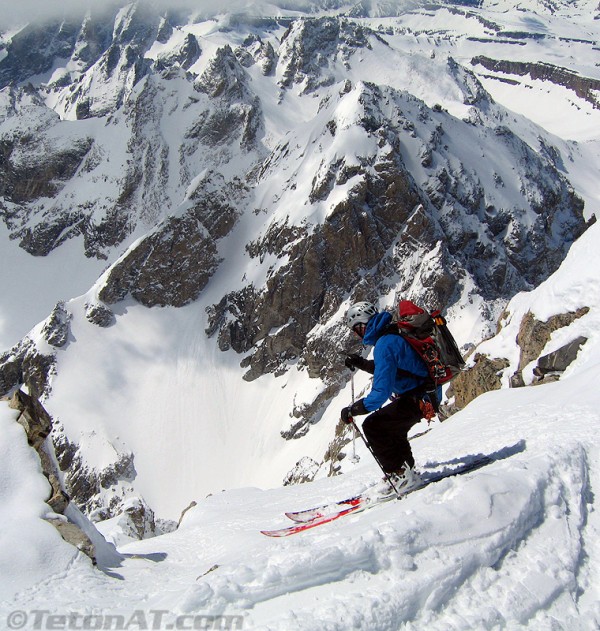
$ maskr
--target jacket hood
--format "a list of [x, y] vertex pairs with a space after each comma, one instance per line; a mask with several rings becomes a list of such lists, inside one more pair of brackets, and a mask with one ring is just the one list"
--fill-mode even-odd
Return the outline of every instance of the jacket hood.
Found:
[[369, 319], [363, 340], [363, 345], [368, 346], [373, 346], [377, 340], [388, 328], [392, 321], [392, 315], [388, 312], [383, 311], [375, 315]]

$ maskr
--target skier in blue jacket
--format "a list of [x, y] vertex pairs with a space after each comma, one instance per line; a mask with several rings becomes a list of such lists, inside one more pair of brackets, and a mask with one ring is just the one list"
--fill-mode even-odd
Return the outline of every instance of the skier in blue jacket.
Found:
[[[358, 368], [374, 374], [371, 390], [367, 396], [342, 409], [341, 418], [346, 423], [352, 422], [354, 416], [369, 414], [363, 424], [365, 436], [383, 470], [397, 491], [406, 490], [418, 482], [418, 475], [414, 470], [414, 460], [407, 436], [410, 429], [421, 420], [428, 374], [426, 365], [418, 354], [403, 337], [397, 334], [398, 330], [389, 312], [380, 312], [372, 303], [360, 302], [351, 306], [346, 315], [346, 323], [362, 340], [364, 346], [374, 346], [373, 360], [368, 360], [356, 354], [348, 356], [344, 364], [352, 369]], [[392, 488], [382, 488], [382, 492], [390, 492]]]

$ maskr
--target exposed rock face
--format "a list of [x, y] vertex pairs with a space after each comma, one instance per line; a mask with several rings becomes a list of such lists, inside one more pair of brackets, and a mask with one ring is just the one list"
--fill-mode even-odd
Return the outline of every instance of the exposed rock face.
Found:
[[308, 457], [303, 457], [286, 476], [283, 482], [284, 486], [295, 484], [299, 484], [312, 481], [321, 466], [314, 460]]
[[369, 36], [378, 37], [374, 32], [348, 21], [331, 18], [323, 18], [312, 20], [301, 20], [294, 22], [283, 37], [280, 53], [280, 63], [284, 69], [281, 87], [289, 87], [294, 84], [302, 84], [303, 92], [310, 92], [320, 87], [332, 84], [334, 80], [329, 68], [331, 63], [338, 61], [343, 64], [347, 62], [349, 57], [362, 47], [370, 48]]
[[513, 387], [523, 385], [522, 371], [524, 367], [534, 360], [540, 357], [541, 352], [548, 342], [553, 332], [561, 328], [569, 325], [574, 321], [589, 312], [589, 308], [583, 308], [573, 313], [558, 314], [552, 317], [546, 322], [541, 322], [536, 319], [533, 314], [529, 313], [522, 320], [517, 338], [517, 342], [521, 350], [519, 365], [518, 369], [511, 379], [511, 383]]
[[[211, 313], [211, 330], [215, 330], [218, 321], [225, 322], [219, 335], [221, 349], [230, 345], [238, 352], [246, 352], [260, 340], [264, 340], [249, 361], [248, 379], [252, 379], [267, 371], [275, 371], [288, 361], [303, 355], [303, 360], [315, 376], [323, 372], [323, 356], [329, 355], [327, 348], [307, 345], [307, 335], [317, 321], [325, 321], [335, 313], [344, 298], [355, 287], [355, 268], [383, 270], [386, 263], [385, 254], [419, 202], [418, 194], [409, 177], [396, 168], [399, 157], [393, 155], [376, 163], [374, 174], [363, 172], [363, 176], [351, 192], [351, 196], [336, 207], [323, 225], [317, 226], [303, 240], [296, 237], [303, 229], [286, 226], [274, 226], [259, 243], [249, 245], [250, 253], [284, 252], [289, 262], [267, 280], [265, 289], [259, 292], [252, 287], [228, 296]], [[329, 340], [321, 339], [320, 344], [332, 347], [340, 342], [345, 335]], [[373, 287], [365, 279], [363, 291], [373, 292]]]
[[240, 146], [247, 151], [254, 146], [257, 132], [261, 124], [261, 111], [259, 99], [253, 94], [248, 85], [248, 78], [241, 63], [237, 59], [230, 46], [220, 47], [203, 73], [194, 83], [195, 90], [206, 95], [215, 101], [214, 111], [205, 111], [194, 126], [186, 133], [186, 138], [197, 140], [209, 146], [231, 144], [240, 138]]
[[44, 73], [52, 68], [55, 58], [66, 58], [70, 57], [74, 49], [78, 31], [77, 24], [65, 22], [54, 22], [40, 27], [28, 25], [12, 38], [8, 46], [8, 54], [0, 63], [0, 89], [12, 83], [17, 83], [27, 80], [30, 76]]
[[581, 76], [567, 69], [547, 63], [538, 63], [503, 60], [495, 60], [485, 56], [476, 56], [471, 61], [472, 66], [479, 64], [492, 71], [521, 76], [528, 74], [531, 78], [546, 81], [563, 86], [573, 91], [580, 97], [588, 101], [596, 108], [600, 108], [600, 104], [596, 94], [600, 89], [600, 80]]
[[0, 396], [5, 396], [16, 387], [22, 384], [26, 385], [30, 393], [36, 398], [40, 398], [48, 392], [49, 380], [55, 365], [55, 359], [54, 354], [45, 354], [40, 352], [34, 342], [26, 337], [22, 342], [4, 353], [0, 354]]
[[237, 59], [229, 45], [218, 49], [216, 54], [204, 72], [198, 79], [195, 84], [198, 91], [206, 93], [213, 98], [222, 97], [229, 100], [242, 98], [247, 95], [246, 80], [246, 76], [242, 66]]
[[240, 215], [235, 203], [245, 195], [246, 187], [239, 182], [234, 182], [218, 191], [213, 186], [214, 181], [222, 180], [221, 176], [212, 173], [190, 198], [192, 206], [183, 216], [168, 219], [112, 267], [104, 285], [99, 293], [99, 299], [111, 305], [130, 295], [146, 306], [165, 305], [182, 306], [196, 299], [214, 272], [220, 261], [217, 250], [217, 241], [227, 235]]
[[[526, 366], [537, 360], [534, 372], [538, 379], [534, 384], [555, 380], [575, 359], [580, 348], [585, 343], [586, 338], [579, 337], [557, 350], [543, 356], [540, 355], [551, 337], [552, 333], [571, 324], [577, 319], [588, 313], [589, 309], [585, 307], [571, 313], [558, 314], [543, 322], [538, 321], [530, 311], [522, 319], [516, 341], [520, 349], [519, 367], [510, 378], [510, 387], [521, 387], [525, 385], [522, 372]], [[505, 358], [495, 358], [476, 352], [472, 361], [472, 366], [460, 374], [454, 379], [448, 392], [449, 397], [456, 397], [451, 412], [461, 409], [479, 395], [502, 387], [502, 375], [511, 363]]]
[[[63, 472], [66, 491], [79, 508], [92, 516], [93, 520], [107, 519], [122, 513], [123, 497], [119, 490], [123, 487], [128, 487], [137, 474], [135, 470], [133, 453], [120, 453], [115, 459], [114, 463], [100, 470], [93, 469], [86, 465], [80, 453], [79, 446], [68, 439], [62, 430], [58, 429], [53, 434], [54, 447], [59, 468]], [[111, 488], [115, 491], [108, 503], [104, 499], [103, 492]]]
[[93, 139], [78, 131], [63, 135], [59, 132], [64, 125], [52, 111], [32, 100], [26, 89], [8, 88], [12, 93], [14, 105], [13, 124], [0, 133], [0, 217], [23, 248], [34, 256], [44, 256], [73, 236], [83, 235], [87, 254], [100, 254], [102, 248], [120, 242], [126, 235], [113, 207], [97, 224], [89, 221], [91, 203], [79, 205], [71, 203], [64, 186], [75, 177], [81, 177], [93, 171], [102, 152], [95, 148]]
[[132, 484], [137, 475], [134, 463], [134, 456], [131, 452], [117, 454], [113, 463], [101, 469], [89, 468], [82, 457], [79, 445], [69, 440], [62, 429], [58, 426], [52, 435], [57, 462], [63, 477], [66, 491], [73, 502], [95, 523], [116, 517], [119, 528], [127, 538], [143, 539], [175, 529], [174, 523], [156, 519], [152, 510], [140, 496], [131, 496], [134, 492]]
[[346, 457], [344, 450], [345, 447], [351, 440], [348, 435], [349, 427], [340, 420], [336, 427], [334, 440], [329, 445], [323, 460], [323, 466], [327, 463], [329, 464], [328, 477], [333, 476], [339, 473], [340, 469], [340, 461]]
[[[168, 56], [161, 56], [157, 62], [156, 67], [157, 70], [171, 69], [175, 65], [187, 70], [198, 60], [202, 52], [202, 50], [197, 38], [193, 34], [189, 33], [180, 47], [172, 54]], [[163, 30], [162, 34], [166, 35]], [[168, 41], [168, 36], [165, 40]]]
[[[32, 201], [40, 197], [53, 198], [67, 181], [72, 178], [91, 148], [93, 141], [88, 138], [76, 139], [63, 145], [57, 144], [52, 145], [49, 138], [44, 137], [44, 129], [40, 126], [29, 135], [12, 136], [7, 134], [2, 139], [0, 156], [5, 175], [0, 183], [0, 194], [8, 201], [18, 204]], [[39, 115], [47, 121], [46, 129], [50, 128], [52, 124], [58, 122], [58, 117], [47, 116], [47, 109], [39, 107]], [[35, 255], [46, 255], [49, 250], [30, 248], [26, 249]], [[47, 143], [44, 154], [40, 152], [40, 142]], [[31, 235], [28, 240], [35, 241]], [[24, 246], [30, 242], [24, 241]], [[38, 108], [31, 107], [34, 111]]]
[[192, 218], [175, 218], [167, 221], [161, 230], [146, 238], [141, 246], [136, 247], [133, 251], [113, 267], [106, 284], [100, 292], [99, 298], [110, 305], [123, 299], [129, 294], [146, 306], [165, 305], [181, 306], [194, 300], [209, 280], [219, 261], [214, 243], [203, 227]]
[[47, 503], [57, 517], [48, 519], [49, 523], [55, 526], [65, 541], [72, 544], [88, 556], [95, 562], [95, 548], [88, 536], [75, 524], [70, 522], [64, 515], [70, 500], [69, 496], [62, 487], [59, 474], [55, 467], [53, 449], [51, 441], [47, 440], [52, 429], [52, 421], [50, 416], [37, 399], [33, 398], [19, 390], [13, 396], [9, 404], [11, 408], [18, 410], [20, 413], [17, 421], [24, 427], [29, 443], [39, 456], [43, 473], [50, 483], [51, 491]]
[[115, 321], [115, 315], [106, 305], [99, 303], [95, 303], [86, 305], [86, 319], [92, 323], [102, 328], [105, 328], [112, 325]]
[[478, 396], [487, 392], [500, 389], [502, 385], [501, 376], [502, 371], [510, 365], [507, 359], [497, 358], [492, 359], [482, 354], [476, 354], [474, 357], [474, 366], [469, 368], [466, 372], [459, 374], [452, 383], [452, 394], [455, 398], [455, 409], [461, 409]]
[[[85, 137], [66, 138], [58, 141], [52, 137], [52, 132], [59, 119], [48, 115], [49, 111], [45, 108], [33, 106], [20, 108], [16, 118], [25, 126], [32, 116], [39, 116], [38, 124], [26, 134], [21, 134], [18, 126], [15, 134], [10, 132], [0, 135], [0, 195], [4, 201], [0, 206], [0, 216], [11, 230], [24, 249], [34, 256], [44, 256], [69, 238], [69, 229], [74, 228], [76, 234], [85, 232], [81, 224], [84, 217], [79, 210], [57, 204], [52, 201], [75, 174], [92, 148], [93, 140]], [[51, 215], [45, 220], [35, 223], [31, 220], [46, 212], [52, 207]], [[23, 99], [23, 90], [17, 98]]]
[[[135, 3], [115, 17], [114, 30], [93, 16], [85, 19], [71, 53], [74, 70], [44, 88], [61, 94], [57, 108], [66, 119], [75, 115], [80, 120], [106, 118], [104, 131], [92, 124], [73, 125], [48, 108], [38, 88], [8, 86], [6, 99], [0, 99], [0, 121], [10, 118], [12, 123], [0, 129], [0, 217], [21, 246], [35, 256], [44, 256], [71, 238], [83, 235], [85, 255], [105, 259], [108, 251], [126, 241], [139, 224], [150, 230], [175, 208], [193, 179], [203, 170], [228, 162], [237, 144], [247, 151], [255, 150], [262, 123], [261, 103], [249, 87], [248, 75], [229, 46], [221, 47], [200, 77], [188, 76], [187, 71], [203, 53], [195, 37], [189, 34], [177, 53], [151, 64], [144, 54], [169, 24], [151, 13], [143, 3]], [[243, 48], [255, 63], [264, 64], [265, 72], [271, 73], [275, 56], [272, 46], [257, 40]], [[164, 133], [164, 126], [175, 117], [181, 120], [181, 139]], [[90, 192], [87, 197], [74, 193], [66, 183], [77, 182], [72, 188]], [[9, 48], [14, 56], [8, 55], [0, 64], [19, 57], [19, 50]], [[123, 129], [111, 138], [110, 125]], [[226, 184], [220, 195], [228, 195]]]
[[558, 379], [560, 373], [565, 371], [577, 357], [578, 353], [581, 348], [587, 341], [586, 337], [581, 336], [557, 350], [540, 357], [534, 370], [534, 374], [540, 378], [539, 383], [550, 380], [551, 378]]
[[292, 417], [295, 419], [290, 426], [289, 430], [280, 432], [284, 439], [300, 438], [308, 432], [309, 426], [306, 421], [309, 419], [311, 423], [317, 422], [320, 418], [330, 400], [339, 392], [340, 385], [337, 381], [333, 381], [318, 394], [310, 404], [304, 404], [300, 406], [295, 406], [292, 412]]
[[273, 74], [277, 61], [277, 57], [274, 48], [270, 42], [263, 42], [260, 37], [252, 34], [245, 39], [242, 46], [236, 48], [234, 52], [238, 60], [242, 66], [247, 67], [257, 64], [260, 66], [262, 74], [266, 76]]
[[[56, 360], [54, 353], [41, 348], [31, 337], [26, 337], [22, 341], [6, 352], [0, 354], [0, 396], [5, 396], [13, 389], [22, 385], [26, 385], [31, 395], [38, 400], [49, 394], [50, 384], [50, 378], [54, 371]], [[64, 347], [68, 342], [70, 331], [70, 316], [63, 302], [58, 302], [49, 317], [41, 325], [40, 331], [42, 339], [50, 346], [56, 348]]]
[[124, 504], [122, 513], [119, 519], [119, 524], [123, 533], [134, 539], [144, 539], [155, 535], [156, 527], [154, 513], [141, 498], [131, 498]]
[[46, 520], [56, 528], [63, 539], [68, 543], [74, 546], [84, 554], [92, 559], [92, 563], [96, 564], [96, 551], [93, 543], [80, 527], [73, 523], [68, 521], [66, 517], [61, 518], [50, 518]]
[[67, 311], [63, 302], [57, 304], [42, 328], [42, 335], [48, 344], [57, 348], [64, 347], [68, 340], [69, 333], [70, 329], [69, 324], [70, 316]]

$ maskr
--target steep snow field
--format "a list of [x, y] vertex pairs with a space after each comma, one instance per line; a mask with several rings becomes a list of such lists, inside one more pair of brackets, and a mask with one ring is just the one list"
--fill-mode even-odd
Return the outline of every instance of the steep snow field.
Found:
[[[209, 620], [199, 616], [242, 616], [226, 620], [249, 629], [516, 629], [596, 629], [600, 623], [600, 522], [594, 501], [600, 485], [600, 454], [596, 443], [600, 420], [598, 319], [600, 315], [600, 255], [596, 247], [600, 226], [593, 226], [575, 245], [555, 276], [535, 291], [517, 296], [508, 307], [513, 319], [530, 309], [541, 318], [586, 304], [592, 311], [559, 334], [561, 340], [583, 334], [589, 340], [559, 383], [493, 392], [480, 397], [459, 413], [412, 441], [417, 464], [423, 471], [447, 469], [486, 453], [496, 461], [474, 473], [444, 480], [403, 499], [286, 539], [268, 539], [258, 530], [286, 525], [283, 513], [355, 494], [380, 474], [363, 445], [357, 443], [358, 465], [346, 458], [343, 475], [298, 486], [271, 489], [241, 488], [202, 498], [184, 515], [180, 528], [171, 534], [122, 546], [120, 561], [104, 556], [102, 571], [93, 569], [86, 557], [69, 555], [55, 533], [41, 521], [44, 480], [21, 431], [4, 409], [0, 420], [10, 435], [1, 445], [0, 486], [12, 489], [11, 502], [1, 505], [2, 521], [12, 526], [2, 531], [0, 620], [12, 621], [15, 611], [25, 612], [30, 622], [49, 620], [49, 613], [73, 616], [82, 629], [111, 614], [116, 622], [145, 619], [148, 626], [160, 622], [159, 628], [192, 628]], [[515, 341], [510, 322], [499, 338], [488, 343], [507, 348]], [[13, 563], [14, 550], [27, 551], [28, 564]], [[322, 424], [333, 432], [335, 417], [333, 409]], [[23, 474], [18, 490], [13, 481], [15, 467]], [[265, 384], [264, 396], [269, 397], [275, 389]], [[254, 467], [269, 466], [257, 459]]]
[[[106, 266], [106, 261], [85, 258], [81, 256], [81, 243], [77, 240], [73, 240], [46, 257], [33, 257], [20, 248], [16, 242], [10, 242], [4, 224], [0, 224], [0, 239], [2, 243], [0, 250], [0, 285], [2, 289], [2, 298], [0, 306], [0, 351], [9, 348], [20, 340], [27, 331], [38, 322], [46, 318], [58, 300], [68, 300], [73, 296], [86, 291]], [[74, 258], [78, 261], [77, 265], [72, 265]], [[63, 273], [68, 269], [69, 273]]]
[[[499, 461], [473, 474], [445, 480], [398, 502], [283, 540], [263, 538], [258, 529], [285, 524], [283, 511], [306, 507], [328, 499], [341, 498], [359, 490], [378, 473], [364, 450], [360, 449], [361, 462], [350, 474], [301, 486], [265, 491], [250, 487], [218, 494], [198, 502], [175, 533], [122, 547], [123, 561], [104, 575], [80, 557], [67, 564], [64, 553], [51, 536], [26, 538], [24, 534], [44, 528], [37, 514], [11, 513], [15, 528], [4, 534], [1, 561], [9, 564], [12, 551], [25, 548], [39, 563], [38, 578], [48, 577], [11, 597], [13, 591], [28, 585], [32, 571], [21, 563], [3, 572], [1, 620], [15, 610], [46, 610], [57, 613], [132, 615], [136, 611], [169, 611], [168, 621], [176, 615], [244, 615], [244, 628], [285, 629], [399, 629], [405, 621], [407, 628], [457, 629], [532, 628], [594, 629], [600, 621], [598, 575], [600, 522], [592, 504], [600, 479], [600, 462], [595, 438], [600, 427], [595, 392], [597, 372], [572, 377], [561, 384], [490, 394], [413, 443], [419, 465], [424, 471], [452, 466], [478, 453], [495, 454]], [[41, 475], [30, 462], [26, 478], [39, 487]], [[2, 459], [2, 482], [6, 480], [6, 459]]]

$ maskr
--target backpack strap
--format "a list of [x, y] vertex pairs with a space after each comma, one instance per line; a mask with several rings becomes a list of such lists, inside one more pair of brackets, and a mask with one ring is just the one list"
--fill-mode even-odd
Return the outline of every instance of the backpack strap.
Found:
[[[410, 377], [423, 380], [423, 384], [408, 392], [414, 395], [416, 390], [422, 390], [424, 387], [423, 394], [428, 393], [431, 391], [435, 392], [436, 384], [430, 376], [423, 376], [401, 368], [397, 368], [396, 374], [400, 377]], [[405, 336], [399, 330], [396, 322], [392, 322], [382, 333], [380, 337], [387, 335], [394, 335], [402, 337], [412, 348], [412, 346]], [[423, 364], [427, 369], [427, 366], [423, 360]], [[421, 355], [417, 353], [421, 359]]]

